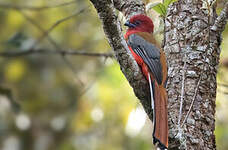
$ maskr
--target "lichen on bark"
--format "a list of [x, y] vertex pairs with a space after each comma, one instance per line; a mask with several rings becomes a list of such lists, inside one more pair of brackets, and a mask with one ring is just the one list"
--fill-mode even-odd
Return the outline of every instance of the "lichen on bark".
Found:
[[[169, 78], [167, 86], [168, 87], [169, 103], [170, 141], [170, 148], [177, 149], [216, 149], [214, 132], [215, 126], [215, 109], [216, 87], [216, 78], [217, 68], [219, 61], [220, 48], [219, 35], [211, 30], [211, 27], [214, 23], [217, 16], [212, 6], [213, 13], [210, 13], [202, 7], [202, 1], [186, 0], [180, 0], [169, 7], [165, 22], [166, 30], [164, 35], [166, 40], [164, 46], [164, 50], [167, 56], [167, 61], [169, 65]], [[185, 81], [183, 109], [181, 117], [181, 124], [177, 125], [180, 102], [182, 73], [183, 71], [186, 72]], [[186, 67], [184, 70], [183, 65], [186, 61]], [[189, 115], [187, 118], [186, 116], [189, 111]]]

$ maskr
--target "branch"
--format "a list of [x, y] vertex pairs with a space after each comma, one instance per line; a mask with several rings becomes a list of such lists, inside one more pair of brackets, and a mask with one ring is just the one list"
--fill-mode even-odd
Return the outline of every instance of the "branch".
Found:
[[[38, 44], [47, 36], [48, 41], [55, 47], [55, 51], [63, 51], [63, 48], [57, 43], [53, 40], [49, 34], [55, 27], [61, 23], [62, 23], [67, 20], [78, 14], [80, 14], [83, 10], [84, 12], [85, 8], [82, 8], [82, 9], [78, 11], [72, 15], [64, 18], [60, 20], [56, 21], [57, 22], [46, 31], [37, 22], [28, 16], [24, 13], [23, 12], [23, 11], [18, 10], [25, 18], [26, 19], [33, 25], [43, 33], [43, 34], [38, 40], [38, 41], [33, 44], [30, 49], [34, 49], [36, 46]], [[84, 83], [78, 78], [76, 78], [77, 76], [76, 77], [77, 72], [74, 68], [74, 67], [71, 63], [65, 56], [66, 55], [59, 55], [63, 58], [62, 59], [64, 62], [72, 72], [75, 76], [75, 79], [77, 79], [77, 80], [83, 87]]]
[[120, 11], [124, 14], [126, 18], [129, 18], [134, 15], [139, 14], [145, 14], [145, 6], [142, 0], [113, 0], [115, 8]]
[[42, 7], [32, 6], [18, 5], [6, 3], [0, 3], [0, 8], [7, 9], [11, 9], [24, 10], [39, 11], [47, 9], [56, 8], [66, 6], [73, 4], [76, 4], [76, 0], [74, 0], [72, 1], [63, 3], [50, 6], [42, 6], [44, 7], [40, 6]]
[[56, 21], [48, 30], [44, 32], [42, 36], [41, 36], [39, 41], [38, 39], [38, 43], [42, 41], [42, 39], [46, 37], [48, 34], [49, 36], [49, 33], [53, 30], [59, 25], [64, 22], [80, 14], [86, 10], [87, 8], [88, 7], [84, 7], [82, 8], [71, 15]]
[[0, 52], [0, 57], [17, 57], [29, 55], [36, 54], [56, 54], [60, 55], [59, 54], [64, 56], [66, 55], [83, 56], [100, 57], [107, 57], [105, 58], [109, 57], [112, 58], [114, 57], [113, 53], [92, 53], [83, 51], [69, 50], [65, 51], [67, 50], [54, 50], [38, 49], [29, 49], [31, 50], [21, 51], [14, 51], [16, 50], [12, 51], [12, 50], [8, 52]]
[[180, 123], [182, 115], [183, 102], [184, 98], [185, 90], [185, 83], [186, 69], [186, 60], [185, 59], [187, 58], [184, 58], [184, 65], [182, 71], [182, 79], [181, 94], [181, 98], [179, 111], [178, 124], [178, 129], [180, 127]]
[[26, 19], [38, 29], [42, 32], [42, 34], [40, 38], [31, 46], [31, 49], [34, 49], [36, 45], [37, 45], [46, 37], [47, 37], [49, 42], [55, 46], [55, 48], [58, 48], [59, 49], [56, 42], [53, 40], [52, 39], [49, 35], [57, 26], [66, 21], [73, 18], [74, 17], [80, 14], [85, 11], [88, 7], [87, 6], [82, 8], [81, 9], [76, 11], [76, 12], [69, 16], [68, 16], [56, 21], [48, 30], [43, 29], [36, 21], [32, 19], [24, 13], [23, 12], [18, 10], [18, 12], [20, 12], [24, 17]]
[[228, 88], [228, 84], [222, 83], [217, 83], [217, 85], [227, 88]]
[[[112, 48], [115, 54], [116, 58], [120, 65], [121, 70], [129, 82], [133, 89], [136, 95], [142, 104], [146, 112], [151, 120], [153, 120], [152, 117], [152, 111], [150, 103], [149, 85], [148, 84], [146, 80], [142, 74], [140, 69], [130, 53], [129, 49], [128, 49], [126, 41], [124, 40], [122, 32], [120, 23], [115, 12], [114, 5], [111, 0], [89, 0], [92, 2], [98, 13], [99, 17], [103, 24], [103, 28], [110, 45]], [[140, 1], [136, 0], [122, 0], [122, 2], [118, 0], [114, 0], [115, 5], [117, 9], [121, 10], [127, 17], [133, 15], [131, 14], [140, 13], [144, 13], [145, 8], [142, 4], [142, 2], [138, 3]], [[129, 8], [133, 8], [134, 7], [130, 5], [137, 5], [139, 9], [130, 9], [124, 7], [128, 4]]]
[[181, 123], [181, 128], [182, 128], [188, 118], [191, 111], [196, 98], [198, 91], [200, 83], [202, 78], [202, 74], [201, 74], [196, 87], [195, 90], [193, 98], [189, 109], [186, 115], [182, 124]]
[[211, 28], [211, 30], [212, 30], [216, 32], [220, 32], [220, 33], [224, 30], [227, 23], [228, 17], [228, 2], [226, 2], [225, 6], [218, 17], [216, 19], [214, 24]]
[[218, 89], [218, 92], [224, 94], [224, 95], [228, 95], [228, 92], [226, 91], [225, 91]]

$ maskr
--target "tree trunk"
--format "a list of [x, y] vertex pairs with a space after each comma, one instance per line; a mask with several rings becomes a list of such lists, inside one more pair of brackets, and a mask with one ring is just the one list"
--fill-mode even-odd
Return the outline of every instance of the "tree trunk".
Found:
[[[163, 48], [167, 55], [168, 71], [168, 82], [167, 86], [168, 94], [169, 130], [169, 149], [199, 150], [216, 149], [214, 132], [215, 126], [215, 109], [216, 87], [216, 76], [220, 52], [221, 34], [225, 26], [228, 14], [228, 2], [218, 18], [215, 12], [215, 7], [213, 4], [209, 5], [198, 0], [180, 0], [171, 5], [168, 10], [165, 20], [164, 43]], [[109, 0], [91, 0], [98, 12], [99, 16], [103, 23], [103, 27], [110, 44], [114, 51], [122, 71], [134, 90], [135, 94], [139, 99], [148, 115], [152, 120], [152, 111], [150, 105], [150, 96], [147, 83], [135, 61], [132, 57], [123, 38], [120, 24], [115, 13], [114, 7], [123, 13], [126, 18], [138, 13], [144, 13], [144, 4], [139, 0], [113, 0], [114, 4]]]
[[[192, 150], [201, 149], [216, 149], [214, 132], [215, 126], [215, 110], [216, 88], [216, 76], [218, 64], [219, 62], [220, 48], [219, 49], [221, 39], [219, 34], [211, 30], [211, 27], [214, 23], [217, 16], [213, 8], [209, 9], [208, 8], [202, 9], [202, 1], [192, 1], [182, 0], [175, 3], [169, 8], [167, 16], [165, 20], [165, 32], [164, 36], [165, 38], [164, 47], [167, 57], [167, 61], [169, 65], [169, 77], [167, 86], [168, 88], [170, 136], [170, 148], [177, 149], [188, 149]], [[179, 114], [180, 110], [183, 113]], [[180, 108], [182, 104], [182, 110]]]

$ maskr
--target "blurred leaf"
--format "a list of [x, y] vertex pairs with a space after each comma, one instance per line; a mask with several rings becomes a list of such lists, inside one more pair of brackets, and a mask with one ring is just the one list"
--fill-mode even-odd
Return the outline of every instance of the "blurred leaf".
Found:
[[23, 17], [19, 14], [21, 13], [17, 13], [19, 12], [12, 10], [14, 11], [10, 11], [6, 14], [8, 15], [7, 20], [6, 20], [8, 25], [13, 28], [16, 27], [17, 27], [22, 24], [23, 20]]
[[147, 3], [146, 10], [153, 9], [162, 16], [165, 17], [167, 12], [168, 6], [172, 3], [178, 0], [165, 0], [164, 3], [157, 2], [153, 3], [152, 2], [148, 4]]
[[13, 61], [9, 62], [5, 68], [5, 75], [6, 79], [8, 79], [10, 81], [16, 82], [22, 79], [25, 74], [26, 70], [26, 63], [24, 61], [18, 60], [11, 60]]

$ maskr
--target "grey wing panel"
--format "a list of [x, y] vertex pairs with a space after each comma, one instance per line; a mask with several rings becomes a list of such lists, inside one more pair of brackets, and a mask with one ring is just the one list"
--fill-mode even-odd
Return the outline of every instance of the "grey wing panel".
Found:
[[162, 83], [162, 67], [160, 61], [160, 52], [158, 48], [153, 45], [153, 44], [148, 42], [138, 35], [134, 34], [133, 34], [129, 36], [128, 43], [131, 47], [134, 52], [142, 58], [149, 68], [150, 70], [153, 74], [155, 78], [159, 85], [160, 84]]

